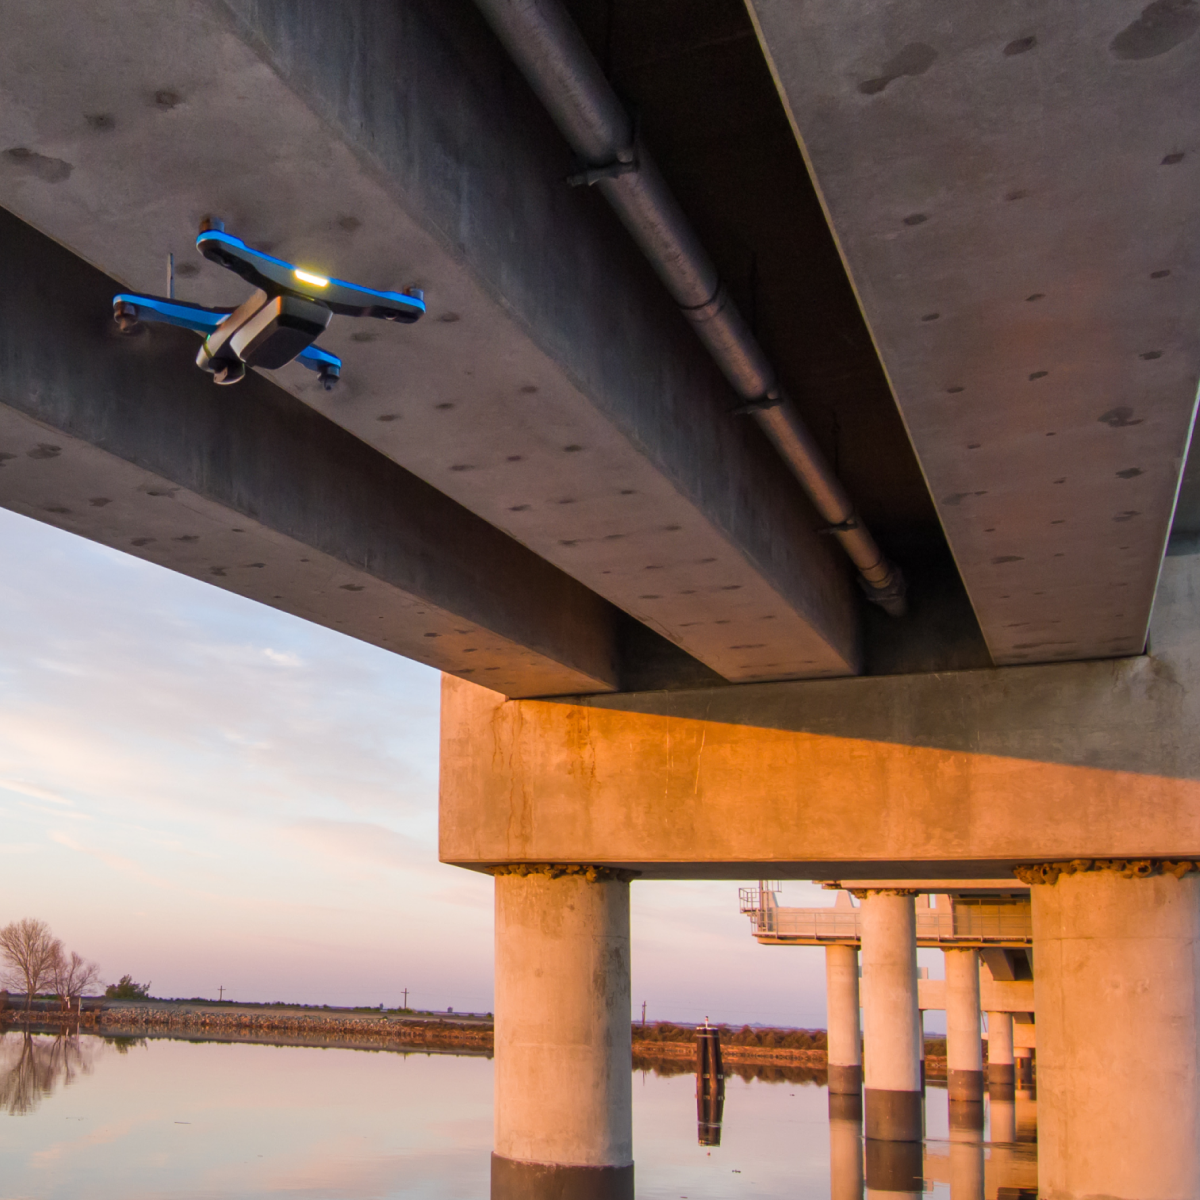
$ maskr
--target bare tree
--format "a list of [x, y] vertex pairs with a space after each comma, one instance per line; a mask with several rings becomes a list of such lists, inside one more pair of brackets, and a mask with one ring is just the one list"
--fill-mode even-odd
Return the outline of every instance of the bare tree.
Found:
[[53, 985], [55, 993], [64, 1001], [65, 1007], [69, 1010], [73, 1001], [94, 990], [99, 981], [100, 971], [98, 964], [88, 961], [74, 951], [68, 955], [60, 951], [53, 966]]
[[27, 998], [26, 1009], [31, 1008], [33, 996], [53, 983], [55, 966], [63, 954], [61, 942], [53, 936], [47, 924], [39, 920], [27, 918], [9, 924], [0, 929], [0, 956], [6, 965], [8, 977], [25, 991]]

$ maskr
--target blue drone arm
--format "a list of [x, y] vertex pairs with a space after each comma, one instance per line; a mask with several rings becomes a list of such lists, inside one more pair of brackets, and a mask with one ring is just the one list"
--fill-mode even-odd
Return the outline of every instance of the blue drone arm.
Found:
[[129, 293], [120, 293], [113, 297], [114, 314], [119, 320], [123, 314], [132, 322], [143, 320], [172, 325], [188, 329], [206, 336], [215, 330], [234, 309], [228, 308], [214, 308], [148, 295]]
[[[205, 337], [214, 332], [234, 310], [229, 308], [214, 308], [143, 294], [119, 293], [113, 297], [114, 316], [123, 327], [129, 327], [141, 320], [166, 324], [188, 329]], [[323, 381], [339, 378], [342, 367], [342, 359], [310, 344], [297, 355], [295, 361], [320, 375]]]
[[270, 295], [286, 293], [323, 304], [337, 314], [355, 316], [369, 316], [409, 323], [416, 322], [425, 312], [424, 300], [419, 292], [400, 292], [380, 291], [317, 274], [248, 246], [243, 240], [216, 228], [202, 230], [196, 240], [196, 246], [204, 257], [228, 269]]

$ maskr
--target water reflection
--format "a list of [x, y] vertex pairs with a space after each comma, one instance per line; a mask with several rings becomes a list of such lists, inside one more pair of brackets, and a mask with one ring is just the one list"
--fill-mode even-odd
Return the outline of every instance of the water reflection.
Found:
[[710, 1027], [706, 1024], [697, 1034], [696, 1091], [698, 1131], [698, 1143], [702, 1146], [719, 1146], [721, 1142], [721, 1127], [725, 1097], [725, 1086], [719, 1030]]
[[[492, 1125], [492, 1062], [484, 1058], [215, 1042], [9, 1032], [0, 1042], [0, 1194], [58, 1200], [292, 1200], [476, 1200], [488, 1194]], [[927, 1119], [932, 1136], [925, 1146], [864, 1145], [860, 1097], [829, 1095], [821, 1071], [768, 1064], [726, 1064], [720, 1144], [697, 1146], [691, 1121], [696, 1110], [696, 1060], [641, 1060], [633, 1081], [637, 1200], [863, 1200], [864, 1192], [915, 1197], [935, 1190], [947, 1200], [1032, 1196], [1037, 1183], [1036, 1146], [1019, 1139], [1032, 1135], [1034, 1096], [1019, 1092], [1008, 1110], [990, 1104], [986, 1131], [959, 1129], [951, 1140], [945, 1090], [930, 1088]]]
[[11, 1116], [28, 1114], [34, 1111], [43, 1099], [51, 1095], [59, 1084], [70, 1086], [80, 1074], [90, 1075], [94, 1068], [94, 1040], [81, 1040], [77, 1031], [62, 1030], [54, 1035], [29, 1031], [10, 1031], [0, 1034], [0, 1108]]

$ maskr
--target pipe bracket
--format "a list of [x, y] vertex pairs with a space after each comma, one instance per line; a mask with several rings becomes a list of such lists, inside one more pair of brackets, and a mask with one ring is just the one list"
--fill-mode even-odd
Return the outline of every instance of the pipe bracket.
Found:
[[597, 166], [588, 167], [567, 177], [565, 182], [571, 187], [591, 186], [605, 179], [614, 178], [637, 172], [639, 168], [636, 157], [628, 159], [619, 157], [611, 162]]

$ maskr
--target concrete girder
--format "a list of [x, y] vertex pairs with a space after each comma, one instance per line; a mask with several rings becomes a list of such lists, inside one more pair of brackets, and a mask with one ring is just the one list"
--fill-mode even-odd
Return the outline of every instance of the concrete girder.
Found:
[[930, 675], [764, 685], [659, 695], [637, 694], [560, 703], [503, 702], [473, 686], [448, 679], [443, 690], [440, 855], [444, 861], [480, 868], [503, 862], [580, 862], [605, 864], [663, 878], [844, 878], [904, 881], [994, 878], [1020, 864], [1079, 859], [1200, 859], [1200, 753], [1193, 733], [1200, 719], [1200, 644], [1193, 621], [1200, 588], [1200, 555], [1166, 559], [1152, 632], [1153, 654], [1137, 658]]
[[845, 7], [777, 0], [748, 0], [777, 83], [821, 194], [995, 663], [999, 664], [1108, 657], [1141, 652], [1192, 423], [1200, 362], [1200, 294], [1191, 282], [1200, 266], [1200, 226], [1194, 202], [1199, 165], [1191, 116], [1200, 100], [1200, 35], [1190, 6], [1132, 5], [1114, 0], [1075, 5], [1033, 1], [948, 12], [937, 0]]
[[319, 270], [382, 287], [422, 286], [431, 316], [411, 329], [338, 319], [321, 342], [346, 360], [342, 385], [331, 396], [297, 365], [275, 373], [283, 388], [731, 680], [848, 674], [858, 670], [856, 603], [844, 564], [818, 534], [812, 507], [759, 431], [729, 413], [737, 398], [600, 200], [564, 186], [572, 156], [468, 0], [325, 4], [311, 0], [140, 0], [86, 5], [48, 0], [36, 6], [0, 4], [6, 27], [0, 66], [0, 203], [135, 290], [161, 290], [167, 252], [175, 252], [183, 298], [211, 304], [240, 299], [239, 282], [189, 251], [199, 218], [215, 212], [245, 239]]
[[196, 340], [185, 332], [160, 326], [133, 338], [121, 337], [109, 316], [113, 281], [9, 215], [0, 215], [0, 505], [442, 669], [483, 680], [510, 696], [616, 687], [616, 610], [593, 593], [264, 379], [251, 377], [235, 389], [214, 387], [204, 375], [181, 367]]

